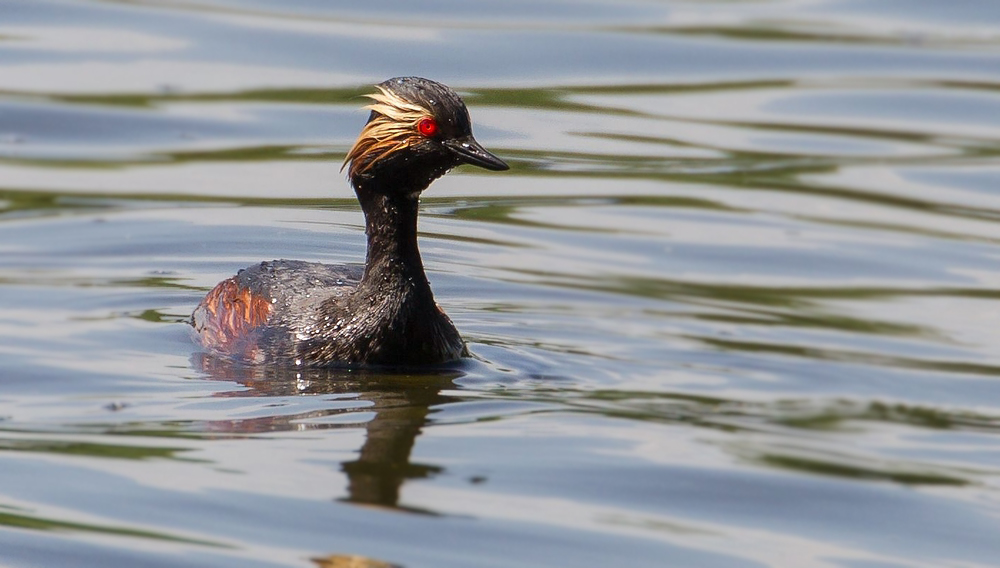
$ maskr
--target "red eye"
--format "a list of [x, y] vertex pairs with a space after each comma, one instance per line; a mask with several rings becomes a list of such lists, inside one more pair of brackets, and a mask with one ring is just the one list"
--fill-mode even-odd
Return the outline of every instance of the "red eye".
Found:
[[437, 134], [438, 130], [437, 122], [432, 118], [426, 117], [419, 120], [417, 124], [417, 128], [421, 135], [428, 137], [432, 137]]

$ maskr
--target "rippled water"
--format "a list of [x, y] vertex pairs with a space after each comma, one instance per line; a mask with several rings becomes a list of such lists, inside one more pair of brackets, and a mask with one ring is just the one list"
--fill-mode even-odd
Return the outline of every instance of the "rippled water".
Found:
[[[358, 8], [311, 0], [74, 1], [2, 0], [0, 24], [0, 563], [9, 566], [469, 567], [550, 566], [817, 567], [996, 566], [1000, 548], [1000, 5], [986, 0], [669, 2], [489, 2], [371, 0]], [[365, 118], [359, 95], [387, 77], [405, 73], [442, 80], [466, 94], [481, 142], [512, 163], [511, 173], [459, 170], [436, 183], [423, 199], [421, 248], [436, 295], [477, 356], [444, 372], [409, 375], [238, 368], [198, 353], [183, 322], [205, 291], [243, 266], [272, 257], [354, 263], [364, 256], [361, 213], [338, 166]]]

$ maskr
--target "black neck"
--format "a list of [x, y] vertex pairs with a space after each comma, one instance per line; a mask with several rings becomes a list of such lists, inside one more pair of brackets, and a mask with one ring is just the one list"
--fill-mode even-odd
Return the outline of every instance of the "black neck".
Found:
[[357, 180], [354, 186], [366, 218], [367, 251], [365, 271], [361, 285], [368, 289], [382, 289], [386, 286], [404, 286], [419, 293], [425, 293], [431, 299], [431, 291], [425, 275], [417, 243], [418, 191], [400, 191], [398, 187], [385, 191], [370, 180], [363, 181]]

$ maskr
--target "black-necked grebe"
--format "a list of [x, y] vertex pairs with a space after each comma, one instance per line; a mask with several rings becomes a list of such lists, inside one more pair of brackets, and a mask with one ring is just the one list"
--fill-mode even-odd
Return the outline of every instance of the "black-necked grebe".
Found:
[[314, 366], [348, 364], [407, 366], [440, 363], [466, 356], [466, 347], [453, 323], [434, 301], [417, 246], [418, 196], [430, 183], [459, 164], [471, 164], [497, 171], [509, 169], [507, 164], [484, 149], [472, 136], [470, 116], [461, 98], [449, 87], [421, 77], [394, 78], [377, 85], [369, 118], [344, 163], [366, 219], [367, 251], [365, 266], [336, 266], [280, 259], [253, 266], [218, 284], [195, 309], [191, 322], [201, 344], [211, 352], [247, 362]]

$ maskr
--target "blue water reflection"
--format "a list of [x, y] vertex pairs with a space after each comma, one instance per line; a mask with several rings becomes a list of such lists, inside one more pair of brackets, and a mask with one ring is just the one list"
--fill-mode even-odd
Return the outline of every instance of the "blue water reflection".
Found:
[[[998, 113], [1000, 14], [990, 2], [610, 2], [375, 2], [349, 6], [313, 1], [6, 1], [0, 8], [0, 559], [4, 565], [405, 567], [530, 566], [991, 566], [996, 563], [1000, 446], [1000, 323]], [[475, 359], [416, 375], [242, 367], [198, 353], [184, 322], [207, 288], [246, 265], [275, 257], [344, 264], [364, 259], [363, 222], [339, 164], [365, 118], [363, 94], [377, 81], [403, 73], [429, 76], [459, 88], [470, 105], [478, 139], [514, 166], [501, 176], [460, 169], [436, 183], [422, 200], [421, 247], [436, 297], [467, 339]]]

